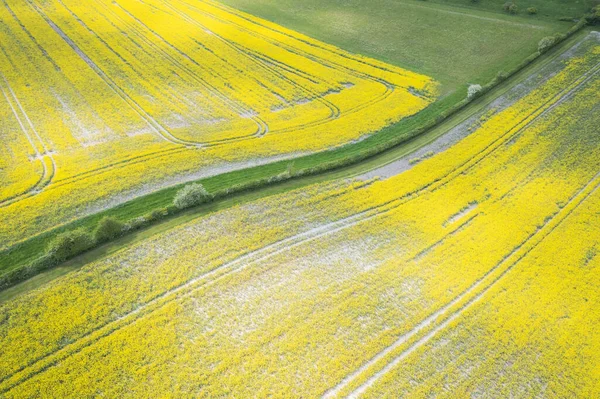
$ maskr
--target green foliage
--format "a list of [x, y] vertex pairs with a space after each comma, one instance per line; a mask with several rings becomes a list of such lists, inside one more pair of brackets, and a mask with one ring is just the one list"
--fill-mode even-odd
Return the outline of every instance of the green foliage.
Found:
[[528, 14], [533, 15], [537, 14], [538, 11], [536, 7], [531, 7], [527, 8], [527, 10]]
[[201, 183], [194, 183], [185, 186], [176, 193], [173, 203], [175, 207], [179, 209], [183, 209], [198, 205], [209, 201], [213, 198], [204, 187]]
[[505, 11], [511, 14], [517, 14], [518, 12], [518, 6], [513, 2], [505, 2], [503, 6], [504, 11]]
[[481, 94], [482, 90], [482, 86], [478, 84], [473, 84], [468, 87], [467, 99], [472, 99], [476, 97]]
[[162, 209], [157, 209], [152, 211], [151, 213], [146, 216], [146, 220], [150, 221], [154, 221], [159, 220], [167, 216], [169, 213], [168, 209], [164, 208], [160, 208]]
[[119, 236], [123, 233], [124, 228], [125, 224], [111, 217], [105, 216], [99, 223], [94, 233], [95, 240], [99, 243], [111, 240]]
[[599, 25], [600, 23], [600, 5], [595, 5], [597, 6], [593, 7], [590, 13], [586, 15], [586, 19], [589, 24], [594, 25]]
[[538, 44], [538, 50], [541, 54], [545, 52], [553, 46], [556, 42], [556, 37], [551, 36], [547, 36], [547, 37], [542, 38]]
[[86, 231], [82, 229], [72, 231], [63, 233], [58, 236], [52, 241], [48, 247], [47, 252], [49, 256], [57, 261], [64, 261], [77, 255], [93, 247], [95, 243], [90, 234]]
[[507, 72], [503, 71], [499, 71], [496, 76], [497, 83], [505, 80], [509, 77], [509, 74]]

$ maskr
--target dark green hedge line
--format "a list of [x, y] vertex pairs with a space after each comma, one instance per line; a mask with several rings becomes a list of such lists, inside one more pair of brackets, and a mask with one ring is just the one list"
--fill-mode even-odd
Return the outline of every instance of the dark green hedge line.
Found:
[[[397, 146], [427, 131], [436, 127], [461, 110], [476, 98], [488, 92], [529, 65], [542, 55], [537, 50], [510, 71], [501, 72], [480, 90], [476, 97], [470, 99], [464, 98], [445, 109], [420, 126], [409, 130], [404, 134], [386, 134], [384, 140], [366, 140], [362, 142], [288, 161], [280, 161], [272, 164], [226, 174], [231, 176], [246, 172], [251, 175], [253, 170], [266, 169], [275, 172], [268, 176], [255, 178], [232, 184], [224, 189], [217, 190], [211, 193], [211, 200], [218, 200], [231, 195], [261, 188], [291, 179], [320, 174], [358, 163]], [[79, 231], [92, 237], [92, 230], [96, 230], [104, 212], [83, 219], [88, 226], [86, 231], [81, 231], [84, 224], [81, 220], [46, 233], [41, 237], [35, 237], [29, 240], [37, 240], [34, 246], [51, 243], [49, 247], [41, 250], [44, 254], [22, 266], [11, 270], [0, 276], [0, 290], [11, 287], [82, 253], [86, 252], [122, 235], [141, 229], [159, 221], [175, 215], [183, 211], [171, 204], [176, 192], [187, 183], [178, 186], [167, 188], [156, 193], [141, 197], [115, 208], [122, 209], [137, 201], [148, 201], [152, 210], [145, 214], [122, 222], [124, 226], [123, 233], [101, 239], [90, 238], [88, 244], [79, 246], [75, 251], [69, 252], [67, 256], [57, 257], [53, 252], [52, 243], [62, 235]], [[552, 48], [582, 29], [588, 22], [589, 18], [585, 17], [564, 34], [556, 35]], [[16, 253], [31, 242], [25, 241], [2, 252], [1, 256], [8, 256], [12, 253]], [[199, 180], [207, 186], [214, 182], [218, 177]], [[308, 164], [313, 166], [302, 166], [303, 160]], [[370, 138], [375, 138], [382, 133], [378, 133]], [[169, 204], [164, 204], [167, 197]], [[429, 108], [435, 109], [433, 105]]]

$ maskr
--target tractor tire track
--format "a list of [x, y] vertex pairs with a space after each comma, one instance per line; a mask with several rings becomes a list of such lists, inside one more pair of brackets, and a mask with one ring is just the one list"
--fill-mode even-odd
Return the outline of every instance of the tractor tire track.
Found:
[[136, 112], [152, 129], [158, 135], [165, 140], [172, 143], [186, 146], [203, 147], [201, 143], [193, 142], [179, 139], [172, 134], [149, 114], [132, 98], [111, 79], [83, 50], [49, 17], [31, 0], [26, 0], [32, 9], [51, 27], [53, 31], [61, 37], [84, 62], [107, 84], [112, 91], [116, 94]]
[[[420, 322], [415, 327], [398, 338], [395, 342], [378, 353], [334, 387], [324, 394], [323, 398], [333, 398], [342, 392], [362, 375], [371, 371], [379, 366], [379, 370], [345, 397], [352, 398], [358, 398], [384, 375], [390, 371], [409, 355], [425, 344], [440, 331], [445, 328], [478, 301], [563, 222], [600, 187], [600, 173], [598, 173], [572, 196], [564, 206], [544, 221], [543, 225], [531, 234], [502, 260], [451, 301]], [[392, 354], [406, 343], [411, 344], [394, 357]], [[413, 342], [412, 341], [421, 331], [427, 331], [425, 335]], [[382, 368], [378, 363], [385, 363]], [[390, 361], [389, 356], [393, 356]]]
[[[236, 43], [209, 29], [204, 25], [165, 1], [163, 4], [187, 22], [209, 32], [227, 46], [260, 68], [282, 80], [320, 102], [330, 110], [330, 114], [318, 122], [322, 124], [338, 118], [341, 112], [337, 106], [310, 89], [299, 84], [281, 73], [272, 67], [253, 52], [240, 44]], [[295, 130], [307, 128], [313, 125], [315, 122], [310, 123], [300, 123], [294, 126], [285, 128], [289, 130]], [[281, 131], [271, 129], [268, 133]], [[148, 5], [145, 1], [141, 2]]]
[[[18, 194], [0, 201], [0, 208], [8, 206], [23, 199], [30, 197], [47, 187], [52, 181], [55, 175], [57, 167], [51, 152], [37, 131], [18, 98], [4, 75], [0, 72], [0, 90], [10, 107], [13, 114], [19, 125], [21, 130], [34, 150], [37, 159], [41, 160], [43, 171], [39, 179], [33, 186]], [[33, 132], [33, 137], [28, 131]], [[41, 147], [42, 152], [37, 146]], [[21, 118], [19, 115], [20, 110]]]
[[[203, 274], [159, 295], [132, 311], [91, 331], [68, 345], [34, 360], [11, 375], [0, 380], [5, 387], [0, 386], [0, 394], [5, 393], [29, 379], [69, 357], [94, 344], [98, 341], [156, 311], [174, 301], [189, 297], [198, 291], [216, 283], [221, 280], [251, 267], [258, 263], [325, 236], [339, 232], [388, 213], [398, 207], [394, 206], [381, 210], [378, 206], [366, 210], [275, 242], [242, 255], [232, 260], [217, 266]], [[451, 235], [465, 228], [476, 216], [474, 216], [446, 234]]]
[[[344, 112], [345, 115], [361, 110], [384, 100], [391, 95], [395, 88], [394, 85], [384, 80], [360, 71], [348, 67], [348, 66], [330, 61], [314, 55], [300, 49], [275, 40], [256, 31], [249, 30], [249, 29], [232, 21], [226, 21], [195, 6], [183, 1], [179, 1], [184, 5], [198, 13], [222, 23], [235, 25], [239, 30], [244, 32], [249, 35], [265, 41], [273, 45], [284, 49], [289, 52], [308, 59], [325, 67], [337, 71], [342, 70], [350, 75], [360, 79], [369, 80], [383, 85], [385, 89], [384, 93], [366, 102], [350, 108]], [[328, 52], [337, 54], [339, 53], [327, 50]], [[264, 27], [269, 30], [273, 30], [266, 27]]]
[[[255, 133], [246, 137], [217, 140], [206, 142], [195, 142], [183, 141], [174, 136], [148, 114], [114, 82], [51, 20], [35, 5], [28, 0], [30, 5], [50, 26], [90, 67], [105, 83], [139, 115], [146, 121], [155, 133], [159, 133], [162, 138], [175, 144], [183, 145], [188, 148], [192, 147], [201, 148], [238, 142], [264, 135], [269, 130], [266, 124]], [[73, 183], [112, 169], [119, 168], [138, 163], [155, 158], [148, 154], [121, 161], [64, 178], [57, 182], [64, 184]], [[328, 101], [318, 99], [327, 103], [331, 111], [330, 116], [324, 120], [308, 123], [276, 130], [272, 132], [281, 133], [296, 129], [318, 126], [340, 116], [339, 108]], [[345, 114], [358, 111], [386, 98], [390, 95], [394, 87], [390, 85], [381, 97], [356, 106], [348, 110]], [[27, 195], [20, 195], [0, 203], [0, 207], [9, 205], [39, 193], [40, 189], [31, 189]], [[155, 152], [156, 157], [164, 157], [177, 150], [169, 149]], [[265, 66], [264, 60], [261, 64]]]
[[[124, 57], [108, 44], [108, 42], [102, 38], [92, 29], [73, 11], [61, 0], [56, 0], [86, 31], [100, 42], [124, 64], [131, 68], [141, 79], [148, 80]], [[180, 95], [179, 91], [168, 90], [164, 91], [165, 87], [158, 87], [160, 91], [172, 98], [168, 101], [177, 108], [179, 108], [178, 102], [186, 104], [189, 108], [197, 105], [184, 96]], [[243, 109], [232, 101], [226, 96], [213, 86], [204, 81], [199, 83], [208, 90], [213, 95], [221, 100], [224, 99], [223, 104], [230, 105], [230, 109]], [[127, 40], [132, 42], [140, 50], [148, 56], [152, 56], [147, 51], [126, 34]], [[161, 49], [152, 42], [141, 36], [137, 36], [142, 38], [151, 48], [161, 51]], [[259, 121], [253, 120], [257, 125], [257, 130], [260, 131], [263, 127]], [[169, 53], [164, 52], [161, 54], [171, 61]], [[108, 24], [113, 24], [104, 14], [103, 17]], [[134, 53], [128, 49], [134, 59], [138, 59]], [[120, 30], [113, 23], [115, 30]], [[194, 143], [202, 144], [204, 143], [194, 141]]]
[[[193, 64], [196, 67], [204, 70], [207, 68], [174, 45], [148, 26], [142, 21], [121, 5], [115, 1], [112, 4], [120, 9], [130, 18], [135, 21], [135, 25], [126, 22], [98, 0], [95, 0], [109, 12], [126, 25], [132, 27], [136, 32], [138, 37], [151, 48], [167, 59], [169, 63], [185, 73], [189, 77], [217, 98], [237, 115], [248, 114], [253, 111], [244, 104], [242, 105], [238, 104], [211, 84], [197, 74], [186, 65], [161, 48], [155, 43], [144, 36], [138, 26], [147, 31], [159, 41]], [[257, 126], [257, 130], [251, 134], [239, 137], [259, 136], [264, 135], [268, 130], [268, 124], [261, 118], [257, 116], [250, 117]], [[208, 145], [212, 143], [212, 140], [202, 141], [202, 144]], [[218, 75], [215, 71], [207, 71], [207, 74]], [[73, 15], [77, 15], [74, 12], [67, 8]]]

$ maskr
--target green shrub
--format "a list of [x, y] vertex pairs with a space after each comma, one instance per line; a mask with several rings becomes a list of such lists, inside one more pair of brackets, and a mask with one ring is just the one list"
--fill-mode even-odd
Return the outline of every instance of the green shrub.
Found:
[[537, 12], [538, 12], [536, 7], [531, 7], [527, 8], [527, 10], [528, 14], [533, 15], [537, 14]]
[[556, 42], [556, 38], [552, 36], [548, 36], [541, 39], [538, 44], [538, 52], [543, 53], [550, 49]]
[[598, 5], [594, 7], [588, 15], [586, 15], [586, 19], [589, 24], [596, 25], [600, 24], [600, 5]]
[[517, 14], [518, 12], [518, 6], [513, 2], [505, 2], [503, 6], [504, 11], [505, 11], [511, 14]]
[[175, 207], [179, 209], [183, 209], [198, 205], [209, 201], [213, 198], [211, 196], [203, 186], [204, 185], [197, 183], [193, 183], [185, 186], [176, 193], [173, 203]]
[[496, 80], [499, 82], [506, 80], [509, 76], [509, 75], [507, 72], [503, 71], [499, 71], [496, 76]]
[[146, 216], [146, 219], [150, 221], [155, 221], [159, 220], [163, 218], [169, 214], [169, 212], [166, 208], [162, 208], [160, 209], [156, 209]]
[[110, 217], [105, 217], [101, 219], [94, 233], [95, 240], [99, 243], [111, 240], [121, 235], [123, 232], [125, 226], [122, 222]]
[[59, 262], [64, 261], [86, 251], [94, 246], [94, 241], [89, 233], [81, 229], [63, 233], [57, 236], [48, 246], [47, 252], [50, 257]]
[[473, 84], [468, 87], [467, 97], [468, 99], [472, 99], [480, 95], [482, 91], [482, 86], [478, 84]]

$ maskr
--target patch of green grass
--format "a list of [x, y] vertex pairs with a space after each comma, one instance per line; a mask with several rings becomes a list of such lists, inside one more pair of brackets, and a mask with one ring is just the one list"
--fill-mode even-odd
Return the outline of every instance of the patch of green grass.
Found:
[[[501, 12], [501, 4], [497, 7], [499, 12], [489, 12], [486, 0], [480, 6], [468, 8], [452, 6], [456, 4], [471, 3], [467, 0], [448, 1], [444, 4], [430, 1], [404, 0], [222, 0], [225, 4], [276, 23], [352, 52], [368, 56], [434, 77], [442, 83], [442, 92], [447, 93], [459, 89], [470, 83], [487, 83], [501, 70], [510, 70], [537, 49], [538, 41], [545, 36], [565, 31], [574, 24], [539, 18], [508, 15]], [[552, 6], [558, 10], [558, 0], [554, 0]]]
[[486, 10], [496, 12], [503, 12], [503, 6], [506, 2], [511, 1], [518, 5], [518, 15], [527, 15], [527, 8], [533, 7], [537, 9], [537, 14], [531, 18], [540, 18], [557, 19], [563, 17], [578, 17], [587, 12], [594, 6], [599, 3], [598, 0], [475, 0], [427, 0], [437, 3], [471, 8], [473, 9]]

